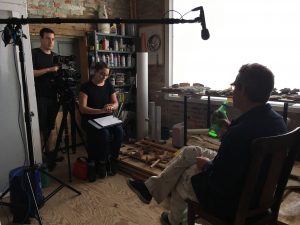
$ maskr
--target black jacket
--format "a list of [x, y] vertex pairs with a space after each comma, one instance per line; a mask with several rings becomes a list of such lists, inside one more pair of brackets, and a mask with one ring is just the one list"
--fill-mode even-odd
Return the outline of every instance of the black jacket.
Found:
[[287, 129], [282, 117], [272, 109], [270, 105], [266, 103], [266, 105], [259, 106], [248, 111], [232, 122], [227, 131], [223, 136], [221, 140], [221, 144], [217, 155], [214, 160], [203, 168], [202, 172], [192, 177], [191, 182], [199, 202], [210, 211], [224, 218], [232, 218], [236, 209], [242, 186], [244, 182], [245, 174], [250, 159], [249, 154], [252, 141], [256, 138], [276, 135], [286, 133]]

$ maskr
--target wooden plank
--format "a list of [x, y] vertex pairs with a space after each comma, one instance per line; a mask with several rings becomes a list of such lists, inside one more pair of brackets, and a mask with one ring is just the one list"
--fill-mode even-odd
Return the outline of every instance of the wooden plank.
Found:
[[177, 152], [178, 149], [172, 147], [168, 147], [168, 146], [155, 143], [151, 142], [152, 141], [143, 140], [140, 142], [151, 146], [157, 147], [157, 148], [165, 150], [170, 152], [173, 153]]
[[152, 176], [158, 175], [161, 171], [162, 170], [157, 170], [154, 168], [147, 168], [144, 163], [136, 162], [132, 160], [129, 159], [125, 160], [120, 159], [119, 162], [119, 170], [124, 173], [136, 179], [143, 180], [145, 180]]

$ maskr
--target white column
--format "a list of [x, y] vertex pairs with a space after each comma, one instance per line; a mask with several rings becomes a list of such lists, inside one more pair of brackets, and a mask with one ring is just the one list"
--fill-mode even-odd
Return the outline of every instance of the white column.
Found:
[[138, 52], [137, 55], [137, 78], [136, 82], [137, 90], [137, 140], [140, 140], [144, 138], [148, 135], [148, 53], [146, 52]]

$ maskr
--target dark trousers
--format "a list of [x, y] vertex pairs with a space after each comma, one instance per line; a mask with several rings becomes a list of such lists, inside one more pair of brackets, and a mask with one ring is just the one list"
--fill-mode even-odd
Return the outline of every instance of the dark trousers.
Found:
[[95, 127], [88, 123], [87, 128], [87, 149], [89, 161], [101, 162], [105, 162], [109, 159], [116, 159], [118, 158], [121, 145], [123, 137], [123, 129], [121, 125], [117, 125], [110, 127], [99, 129], [95, 128]]
[[55, 96], [51, 97], [45, 97], [37, 96], [37, 103], [39, 122], [39, 126], [43, 136], [43, 141], [47, 141], [48, 135], [49, 134], [51, 130], [55, 128], [55, 122], [59, 106], [59, 105]]

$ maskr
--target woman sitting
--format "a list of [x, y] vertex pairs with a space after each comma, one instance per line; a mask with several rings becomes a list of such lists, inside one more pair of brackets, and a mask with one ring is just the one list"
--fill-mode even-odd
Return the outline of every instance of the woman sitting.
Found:
[[95, 64], [95, 73], [88, 82], [83, 84], [81, 87], [79, 97], [79, 109], [82, 114], [82, 124], [83, 128], [87, 133], [87, 146], [89, 170], [88, 174], [90, 183], [91, 182], [95, 181], [97, 174], [99, 178], [103, 178], [107, 175], [115, 175], [117, 168], [117, 160], [122, 141], [123, 131], [121, 124], [99, 129], [96, 128], [87, 121], [89, 120], [110, 115], [112, 115], [113, 111], [118, 109], [118, 100], [113, 86], [108, 79], [110, 70], [107, 64], [103, 62], [100, 62]]

